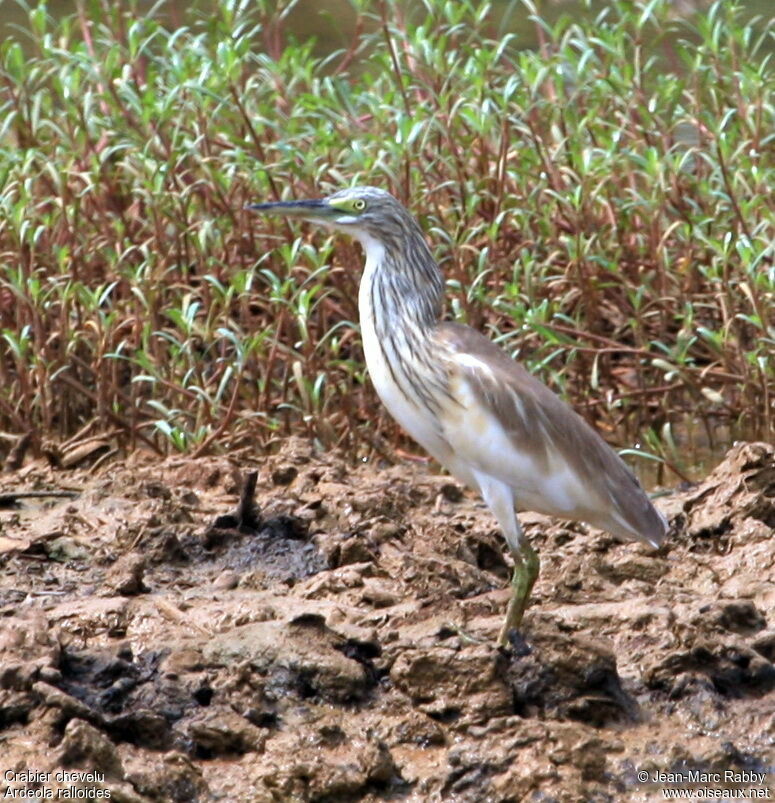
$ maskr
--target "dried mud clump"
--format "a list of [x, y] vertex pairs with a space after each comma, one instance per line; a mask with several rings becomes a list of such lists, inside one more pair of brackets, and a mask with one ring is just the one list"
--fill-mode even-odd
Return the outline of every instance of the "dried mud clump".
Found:
[[542, 572], [521, 631], [507, 651], [494, 646], [508, 596], [509, 564], [494, 523], [481, 503], [448, 480], [412, 466], [351, 465], [338, 454], [316, 454], [309, 445], [292, 439], [279, 454], [254, 461], [206, 458], [144, 463], [139, 457], [90, 473], [33, 463], [3, 475], [0, 492], [26, 487], [80, 489], [75, 497], [25, 503], [0, 512], [0, 738], [3, 771], [0, 792], [57, 786], [25, 780], [21, 770], [43, 773], [64, 769], [97, 773], [77, 784], [123, 801], [516, 801], [661, 800], [656, 774], [691, 770], [760, 772], [771, 766], [775, 713], [775, 541], [775, 451], [765, 443], [738, 444], [703, 483], [658, 501], [672, 522], [669, 541], [657, 554], [638, 545], [620, 545], [599, 532], [525, 513], [526, 531], [542, 554]]

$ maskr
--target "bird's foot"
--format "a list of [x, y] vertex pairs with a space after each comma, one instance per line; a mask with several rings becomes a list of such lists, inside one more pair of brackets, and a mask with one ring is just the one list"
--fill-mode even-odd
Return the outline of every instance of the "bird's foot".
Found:
[[499, 637], [499, 648], [505, 652], [509, 653], [511, 656], [519, 658], [530, 654], [532, 650], [527, 640], [522, 631], [515, 629], [510, 629], [506, 630], [504, 626]]
[[473, 635], [468, 632], [460, 625], [450, 622], [445, 622], [440, 633], [441, 634], [450, 633], [459, 637], [463, 643], [480, 645], [487, 643], [487, 640]]
[[[520, 593], [523, 589], [523, 584], [512, 581], [512, 588], [513, 592], [508, 605], [506, 617], [498, 637], [498, 642], [499, 646], [505, 649], [510, 649], [512, 645], [512, 634], [516, 634], [520, 639], [519, 631], [522, 621], [527, 603], [527, 596]], [[518, 571], [515, 565], [515, 579]]]
[[501, 647], [508, 649], [513, 645], [510, 636], [511, 631], [517, 631], [521, 624], [531, 591], [539, 573], [540, 563], [538, 555], [526, 542], [521, 551], [513, 553], [514, 561], [514, 568], [511, 583], [512, 595], [509, 601], [506, 617], [498, 638], [498, 642]]
[[512, 597], [509, 602], [509, 606], [506, 618], [498, 636], [498, 644], [501, 648], [509, 650], [511, 649], [515, 639], [524, 641], [519, 629], [522, 622], [524, 611], [524, 604], [520, 605], [518, 600]]

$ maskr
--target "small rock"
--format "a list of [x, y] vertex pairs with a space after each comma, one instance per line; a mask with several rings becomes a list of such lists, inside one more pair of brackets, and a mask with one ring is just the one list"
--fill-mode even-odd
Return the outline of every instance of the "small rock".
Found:
[[775, 663], [775, 630], [769, 630], [758, 635], [756, 639], [752, 643], [752, 647], [761, 655], [771, 662]]
[[295, 466], [289, 465], [285, 465], [274, 470], [271, 475], [273, 484], [277, 486], [286, 486], [291, 484], [298, 475], [298, 470]]
[[203, 657], [200, 650], [192, 647], [181, 647], [170, 652], [163, 661], [160, 667], [160, 671], [166, 674], [177, 676], [184, 673], [200, 671], [203, 666]]
[[[372, 739], [350, 738], [346, 761], [335, 748], [327, 749], [317, 745], [312, 749], [302, 741], [288, 758], [287, 763], [280, 766], [270, 765], [263, 768], [264, 773], [263, 784], [275, 789], [282, 784], [283, 789], [282, 797], [272, 796], [271, 800], [304, 800], [327, 801], [362, 800], [372, 797], [369, 793], [393, 783], [401, 784], [401, 777], [390, 752], [383, 742]], [[306, 794], [299, 796], [295, 793], [289, 794], [287, 783], [283, 783], [283, 779], [303, 778]]]
[[514, 709], [524, 717], [540, 715], [546, 718], [587, 722], [595, 726], [600, 726], [610, 721], [633, 720], [638, 716], [637, 704], [624, 692], [617, 670], [616, 658], [610, 649], [598, 641], [559, 633], [550, 624], [544, 629], [533, 628], [529, 634], [530, 652], [511, 656], [505, 672], [512, 684]]
[[43, 681], [37, 681], [32, 685], [32, 690], [42, 701], [45, 705], [60, 709], [62, 716], [66, 719], [78, 718], [85, 719], [94, 719], [97, 713], [76, 698], [57, 688]]
[[667, 561], [650, 556], [639, 555], [629, 552], [621, 553], [617, 551], [613, 557], [600, 562], [597, 568], [600, 573], [617, 583], [621, 583], [631, 579], [637, 580], [653, 584], [668, 572], [669, 568]]
[[41, 611], [25, 611], [18, 613], [12, 617], [0, 619], [0, 655], [3, 659], [0, 663], [0, 688], [11, 688], [11, 678], [30, 674], [21, 667], [28, 665], [36, 676], [41, 668], [58, 666], [61, 656], [61, 649], [56, 629], [52, 628], [50, 618]]
[[487, 718], [506, 715], [513, 712], [512, 690], [500, 671], [498, 654], [492, 646], [488, 645], [465, 650], [457, 650], [442, 644], [429, 648], [407, 649], [400, 651], [390, 670], [390, 678], [399, 690], [410, 697], [415, 704], [438, 720], [444, 721], [465, 712], [471, 716]]
[[185, 505], [192, 507], [198, 507], [200, 504], [200, 500], [198, 495], [194, 491], [186, 490], [181, 493], [180, 498], [180, 502]]
[[172, 494], [170, 488], [159, 480], [150, 480], [141, 485], [141, 491], [147, 496], [154, 499], [161, 499], [165, 501], [171, 500]]
[[125, 635], [129, 614], [129, 600], [121, 596], [116, 596], [107, 598], [92, 598], [78, 599], [61, 603], [47, 613], [51, 621], [66, 631], [97, 633], [103, 631], [117, 635]]
[[269, 537], [278, 539], [307, 540], [309, 533], [309, 523], [298, 516], [281, 514], [264, 522], [261, 530], [262, 534], [267, 534]]
[[748, 695], [761, 695], [775, 689], [775, 666], [763, 655], [741, 644], [704, 642], [698, 641], [694, 646], [657, 657], [656, 662], [644, 670], [644, 680], [649, 688], [667, 691], [673, 699], [681, 699], [699, 690], [712, 689], [720, 696], [733, 698]]
[[149, 533], [148, 537], [144, 538], [141, 543], [149, 565], [183, 563], [188, 561], [189, 557], [177, 536], [174, 532], [164, 529], [159, 529], [154, 533]]
[[63, 738], [58, 750], [58, 760], [65, 766], [87, 767], [113, 778], [122, 779], [124, 774], [122, 764], [115, 746], [104, 734], [92, 725], [81, 719], [72, 719], [66, 726]]
[[106, 574], [105, 585], [108, 590], [123, 596], [132, 596], [149, 591], [142, 581], [146, 567], [146, 561], [144, 556], [132, 553], [121, 556], [111, 567]]
[[[123, 761], [126, 782], [143, 797], [143, 803], [149, 800], [163, 801], [171, 803], [184, 803], [209, 800], [213, 797], [202, 778], [202, 771], [195, 766], [195, 761], [180, 752], [172, 750], [162, 754], [150, 753], [146, 750], [139, 754], [133, 751], [123, 754]], [[130, 803], [115, 795], [116, 799], [121, 803]]]
[[209, 708], [190, 720], [187, 727], [188, 733], [198, 752], [206, 757], [229, 755], [240, 755], [250, 752], [261, 752], [267, 737], [266, 733], [230, 709], [219, 709]]
[[393, 521], [378, 521], [370, 529], [369, 534], [371, 539], [378, 545], [390, 540], [398, 537], [403, 533], [405, 528]]
[[29, 694], [3, 689], [0, 688], [0, 731], [16, 723], [26, 723], [30, 713], [34, 707], [34, 701]]
[[162, 750], [169, 749], [172, 744], [172, 730], [170, 724], [163, 715], [147, 708], [138, 708], [115, 716], [106, 721], [106, 727], [115, 741], [120, 742], [128, 742], [140, 747], [156, 750]]
[[60, 670], [52, 666], [42, 666], [38, 674], [38, 679], [46, 682], [52, 685], [56, 686], [62, 682], [62, 674]]
[[606, 744], [603, 740], [595, 738], [590, 739], [584, 738], [572, 747], [569, 755], [572, 764], [580, 769], [582, 778], [586, 781], [597, 781], [604, 782], [608, 749]]
[[266, 691], [281, 698], [291, 693], [303, 699], [317, 696], [327, 701], [346, 702], [361, 698], [370, 684], [362, 664], [347, 657], [336, 647], [341, 646], [341, 639], [318, 621], [300, 616], [295, 624], [274, 620], [245, 625], [215, 636], [204, 646], [203, 654], [206, 661], [220, 665], [227, 665], [248, 660], [256, 671], [266, 676]]
[[236, 573], [229, 570], [224, 570], [213, 582], [213, 587], [220, 590], [230, 590], [236, 588], [241, 577]]
[[759, 631], [766, 627], [766, 620], [763, 615], [750, 600], [735, 600], [724, 603], [717, 615], [717, 621], [720, 626], [729, 631], [745, 634]]
[[369, 603], [375, 608], [383, 608], [392, 606], [396, 604], [400, 601], [400, 597], [390, 588], [384, 583], [370, 579], [364, 582], [364, 590], [360, 598], [365, 602]]
[[463, 498], [463, 491], [458, 485], [448, 482], [441, 486], [440, 492], [445, 499], [451, 502], [456, 503], [460, 502]]
[[90, 552], [74, 538], [67, 536], [61, 536], [53, 540], [44, 542], [44, 548], [48, 557], [52, 560], [63, 563], [72, 561], [77, 562], [84, 562], [90, 559]]
[[343, 541], [339, 546], [338, 562], [337, 566], [343, 566], [360, 563], [374, 562], [376, 556], [361, 536], [353, 536]]
[[388, 733], [390, 743], [407, 744], [424, 748], [444, 744], [445, 740], [444, 732], [440, 724], [428, 716], [416, 711], [410, 710], [390, 727]]

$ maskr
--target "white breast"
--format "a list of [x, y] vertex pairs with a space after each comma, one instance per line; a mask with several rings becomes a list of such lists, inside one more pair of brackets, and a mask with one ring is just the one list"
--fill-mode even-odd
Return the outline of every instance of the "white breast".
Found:
[[367, 258], [359, 290], [359, 310], [362, 339], [366, 363], [371, 380], [381, 400], [391, 415], [407, 433], [440, 462], [450, 468], [451, 454], [448, 446], [441, 435], [436, 417], [424, 406], [417, 403], [401, 390], [394, 380], [374, 325], [375, 317], [371, 305], [371, 287], [375, 273], [384, 259], [384, 246], [364, 232], [359, 234], [358, 238], [364, 246]]

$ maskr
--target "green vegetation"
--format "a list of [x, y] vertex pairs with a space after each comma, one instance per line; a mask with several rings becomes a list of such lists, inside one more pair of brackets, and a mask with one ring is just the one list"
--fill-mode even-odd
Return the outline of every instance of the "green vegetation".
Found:
[[724, 0], [688, 20], [677, 17], [669, 0], [616, 0], [589, 23], [563, 17], [549, 25], [523, 0], [511, 11], [533, 16], [541, 45], [537, 51], [520, 50], [520, 42], [489, 27], [486, 2], [426, 0], [410, 25], [393, 3], [356, 0], [360, 22], [350, 47], [320, 60], [309, 42], [293, 43], [284, 31], [282, 2], [227, 0], [175, 31], [128, 5], [94, 1], [74, 17], [53, 21], [42, 4], [29, 9], [30, 41], [0, 44], [0, 430], [63, 440], [78, 432], [110, 432], [125, 446], [194, 452], [238, 447], [269, 448], [278, 437], [297, 432], [362, 453], [407, 443], [381, 408], [365, 376], [357, 330], [358, 246], [314, 230], [258, 219], [242, 208], [251, 201], [317, 196], [351, 183], [373, 183], [393, 191], [420, 217], [448, 279], [449, 315], [487, 331], [621, 444], [637, 439], [671, 461], [680, 462], [680, 443], [670, 426], [687, 415], [712, 430], [721, 422], [770, 440], [775, 433], [775, 203], [775, 109], [771, 28], [743, 25], [733, 4]]

